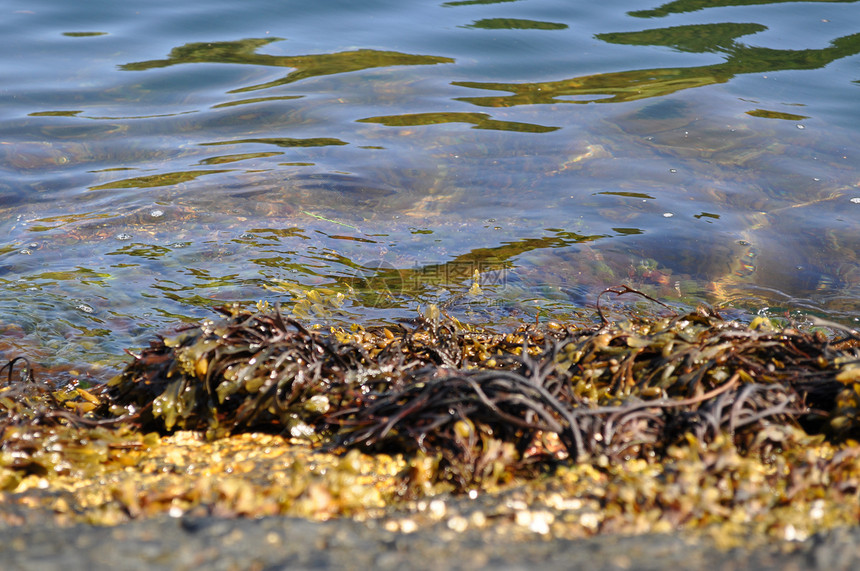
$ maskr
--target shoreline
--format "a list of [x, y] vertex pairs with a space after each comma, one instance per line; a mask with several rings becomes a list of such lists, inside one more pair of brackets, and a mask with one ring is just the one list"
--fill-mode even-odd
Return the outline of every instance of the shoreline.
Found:
[[119, 565], [128, 571], [178, 570], [204, 568], [212, 571], [242, 569], [394, 569], [406, 567], [413, 569], [524, 569], [528, 568], [610, 570], [633, 569], [812, 569], [826, 571], [848, 570], [860, 566], [860, 527], [845, 527], [819, 533], [801, 542], [773, 542], [753, 549], [737, 548], [722, 550], [705, 540], [696, 540], [684, 534], [652, 534], [629, 536], [607, 534], [579, 540], [547, 539], [537, 535], [534, 540], [512, 542], [488, 530], [457, 533], [435, 526], [408, 533], [386, 531], [375, 522], [358, 522], [347, 519], [318, 522], [286, 517], [254, 519], [174, 518], [164, 516], [107, 527], [78, 524], [70, 527], [36, 524], [0, 529], [0, 557], [6, 570], [114, 569]]

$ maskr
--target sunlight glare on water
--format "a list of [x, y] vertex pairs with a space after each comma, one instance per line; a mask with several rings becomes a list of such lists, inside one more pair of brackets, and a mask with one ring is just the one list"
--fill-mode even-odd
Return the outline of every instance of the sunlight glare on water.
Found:
[[100, 379], [122, 365], [123, 349], [144, 346], [155, 333], [211, 315], [211, 307], [227, 303], [277, 302], [301, 317], [333, 324], [401, 320], [429, 302], [445, 304], [451, 314], [478, 325], [505, 326], [522, 319], [592, 319], [596, 294], [622, 282], [684, 308], [703, 302], [745, 313], [814, 314], [854, 324], [860, 299], [860, 175], [858, 151], [860, 128], [860, 8], [855, 1], [810, 2], [726, 0], [722, 2], [613, 0], [601, 2], [469, 0], [444, 2], [86, 2], [12, 0], [0, 8], [0, 79], [0, 351], [60, 368], [83, 367]]

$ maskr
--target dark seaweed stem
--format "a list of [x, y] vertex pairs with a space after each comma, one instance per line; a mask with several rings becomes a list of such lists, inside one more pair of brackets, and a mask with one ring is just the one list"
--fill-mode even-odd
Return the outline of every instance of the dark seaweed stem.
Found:
[[[0, 374], [8, 369], [5, 386], [0, 386], [0, 395], [9, 399], [0, 404], [0, 427], [17, 426], [31, 428], [39, 425], [58, 426], [61, 420], [75, 427], [117, 426], [133, 424], [139, 414], [130, 414], [115, 418], [91, 418], [65, 410], [55, 394], [56, 388], [48, 383], [36, 379], [29, 361], [24, 357], [16, 357], [6, 362], [0, 369]], [[16, 380], [14, 376], [15, 365], [19, 363], [24, 365]], [[0, 439], [0, 445], [4, 444]]]
[[601, 307], [601, 298], [610, 293], [619, 296], [630, 293], [635, 294], [664, 307], [671, 310], [671, 307], [664, 303], [638, 290], [631, 288], [626, 285], [608, 287], [598, 295], [596, 301], [596, 308], [604, 326], [609, 326], [611, 323], [609, 319], [605, 316]]
[[[563, 402], [546, 390], [545, 386], [554, 376], [546, 366], [532, 369], [543, 373], [529, 378], [516, 372], [502, 371], [483, 371], [467, 374], [458, 374], [439, 379], [414, 378], [404, 391], [385, 395], [369, 407], [340, 411], [331, 416], [330, 422], [341, 416], [347, 417], [342, 426], [362, 427], [342, 435], [340, 444], [374, 446], [386, 441], [392, 432], [408, 438], [421, 449], [451, 450], [458, 448], [459, 440], [451, 432], [437, 429], [467, 419], [472, 426], [490, 426], [495, 436], [502, 434], [520, 443], [530, 443], [539, 431], [557, 433], [568, 454], [577, 460], [596, 453], [618, 456], [633, 446], [656, 445], [661, 442], [674, 441], [686, 430], [693, 430], [701, 439], [714, 438], [723, 427], [733, 432], [745, 426], [770, 418], [803, 413], [800, 409], [788, 409], [794, 399], [785, 395], [782, 388], [748, 384], [738, 389], [740, 373], [736, 373], [723, 384], [699, 396], [683, 399], [660, 399], [627, 403], [623, 405], [588, 407], [567, 394]], [[783, 395], [774, 401], [754, 398], [764, 392]], [[692, 413], [672, 412], [690, 409]], [[729, 412], [723, 410], [730, 402]]]
[[23, 369], [19, 374], [19, 378], [24, 382], [35, 382], [35, 380], [29, 360], [24, 357], [16, 357], [8, 361], [0, 369], [0, 375], [4, 370], [8, 369], [7, 382], [10, 386], [13, 382], [13, 375], [16, 363], [23, 363]]
[[[0, 429], [11, 425], [38, 424], [51, 424], [53, 420], [53, 412], [61, 409], [61, 405], [56, 399], [52, 391], [53, 387], [42, 381], [36, 379], [30, 361], [24, 357], [16, 357], [6, 362], [0, 369], [0, 374], [8, 369], [5, 386], [0, 386], [0, 395], [5, 398], [0, 404]], [[23, 364], [16, 382], [14, 374], [16, 365]]]
[[811, 320], [815, 326], [824, 327], [835, 331], [839, 331], [843, 333], [844, 337], [832, 340], [831, 343], [838, 346], [854, 342], [852, 344], [860, 343], [860, 333], [855, 329], [850, 328], [842, 324], [820, 318], [812, 315]]
[[703, 403], [735, 387], [740, 377], [736, 372], [728, 382], [698, 397], [676, 400], [667, 400], [663, 399], [629, 404], [625, 406], [613, 407], [602, 407], [587, 411], [583, 414], [606, 417], [603, 423], [600, 440], [608, 446], [612, 442], [616, 432], [616, 426], [628, 424], [635, 418], [645, 416], [653, 423], [661, 425], [665, 424], [660, 416], [652, 412], [646, 412], [641, 409], [658, 408], [678, 408]]
[[[512, 372], [504, 371], [461, 372], [442, 378], [425, 379], [418, 376], [403, 390], [383, 395], [370, 406], [345, 410], [329, 417], [328, 421], [337, 422], [338, 416], [347, 416], [348, 420], [340, 424], [364, 427], [342, 436], [340, 443], [349, 446], [360, 442], [370, 446], [380, 443], [394, 430], [409, 436], [424, 449], [441, 435], [428, 433], [429, 429], [467, 419], [474, 425], [484, 424], [495, 427], [493, 434], [505, 434], [526, 443], [538, 430], [571, 435], [572, 448], [579, 451], [582, 447], [574, 418], [569, 409], [552, 396], [544, 387], [534, 385], [531, 380]], [[441, 448], [447, 447], [438, 441], [434, 446]]]
[[107, 427], [119, 426], [135, 424], [140, 417], [140, 413], [124, 415], [116, 418], [98, 419], [89, 418], [66, 411], [52, 411], [45, 413], [44, 418], [59, 419], [67, 420], [72, 426], [81, 427], [98, 427], [102, 426]]

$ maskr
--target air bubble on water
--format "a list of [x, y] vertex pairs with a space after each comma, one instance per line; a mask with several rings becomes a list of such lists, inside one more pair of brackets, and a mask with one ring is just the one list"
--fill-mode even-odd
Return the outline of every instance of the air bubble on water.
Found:
[[860, 204], [860, 197], [854, 197], [850, 199], [850, 202], [856, 204]]
[[801, 124], [799, 124], [795, 126], [797, 127], [797, 128], [802, 130], [805, 129], [805, 126]]
[[664, 212], [662, 216], [665, 218], [670, 218], [674, 216], [674, 214], [670, 212], [666, 212], [665, 214]]
[[132, 239], [132, 235], [125, 233], [121, 233], [116, 236], [116, 240], [125, 241]]
[[86, 304], [81, 303], [77, 305], [76, 306], [76, 310], [77, 309], [85, 313], [86, 313], [90, 314], [94, 312], [94, 309], [90, 306]]
[[670, 168], [669, 171], [671, 173], [677, 173], [677, 169], [673, 168]]
[[155, 218], [156, 218], [160, 217], [164, 215], [164, 211], [159, 209], [152, 209], [154, 210], [150, 211], [150, 215]]

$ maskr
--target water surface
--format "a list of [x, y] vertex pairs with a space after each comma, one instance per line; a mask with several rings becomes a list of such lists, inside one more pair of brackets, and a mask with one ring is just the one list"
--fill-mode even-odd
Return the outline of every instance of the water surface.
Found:
[[103, 378], [122, 364], [123, 349], [143, 346], [155, 333], [207, 315], [224, 302], [277, 302], [301, 316], [334, 324], [397, 320], [434, 301], [464, 321], [501, 326], [523, 319], [590, 318], [597, 292], [624, 282], [681, 307], [706, 302], [745, 314], [818, 315], [854, 324], [860, 303], [860, 7], [856, 1], [806, 2], [747, 0], [658, 2], [537, 0], [426, 2], [223, 2], [12, 2], [0, 7], [0, 79], [0, 350], [6, 358], [24, 353], [45, 366], [76, 369]]

